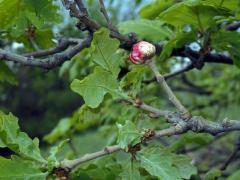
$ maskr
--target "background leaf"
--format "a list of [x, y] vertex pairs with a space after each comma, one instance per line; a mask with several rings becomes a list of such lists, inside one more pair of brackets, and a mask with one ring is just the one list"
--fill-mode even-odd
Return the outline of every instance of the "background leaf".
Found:
[[138, 37], [142, 39], [146, 39], [153, 42], [157, 42], [162, 40], [169, 39], [174, 35], [172, 31], [166, 26], [164, 26], [164, 22], [163, 22], [159, 20], [154, 20], [140, 19], [142, 20], [137, 20], [125, 21], [121, 23], [118, 26], [121, 33], [126, 34], [131, 32], [135, 32], [138, 36]]
[[0, 116], [0, 138], [3, 143], [9, 148], [13, 151], [25, 158], [34, 160], [39, 162], [44, 163], [47, 161], [41, 156], [39, 146], [38, 148], [39, 143], [38, 139], [31, 140], [26, 133], [20, 131], [18, 124], [18, 119], [15, 117], [10, 113], [8, 115], [6, 114], [1, 113]]

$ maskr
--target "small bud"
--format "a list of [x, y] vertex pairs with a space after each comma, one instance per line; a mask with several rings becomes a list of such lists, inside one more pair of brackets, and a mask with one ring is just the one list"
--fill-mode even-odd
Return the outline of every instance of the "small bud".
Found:
[[154, 45], [145, 41], [141, 41], [139, 42], [134, 45], [133, 46], [132, 50], [129, 56], [129, 60], [130, 59], [132, 63], [137, 64], [141, 64], [145, 63], [145, 61], [150, 59], [155, 55], [156, 51], [156, 49]]

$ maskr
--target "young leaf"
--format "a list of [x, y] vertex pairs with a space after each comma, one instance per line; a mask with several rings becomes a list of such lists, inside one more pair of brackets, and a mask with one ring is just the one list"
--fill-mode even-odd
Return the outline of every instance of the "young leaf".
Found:
[[54, 167], [58, 167], [60, 164], [60, 163], [57, 159], [57, 157], [56, 157], [59, 152], [63, 147], [69, 140], [70, 139], [67, 139], [62, 141], [56, 146], [51, 147], [49, 154], [50, 152], [50, 154], [48, 158], [47, 157], [48, 163], [48, 170], [51, 171]]
[[0, 158], [0, 179], [7, 180], [30, 180], [45, 180], [48, 174], [41, 171], [40, 168], [35, 166], [30, 162], [25, 161], [22, 159], [12, 158], [14, 159], [8, 159], [1, 157]]
[[26, 133], [22, 132], [20, 132], [20, 129], [18, 125], [18, 119], [10, 113], [8, 115], [6, 114], [0, 113], [0, 138], [4, 145], [24, 158], [34, 160], [43, 163], [47, 162], [46, 161], [40, 154], [39, 143], [38, 139], [36, 139], [32, 140]]
[[151, 20], [144, 19], [140, 20], [135, 20], [127, 21], [123, 22], [118, 25], [120, 32], [124, 33], [125, 34], [132, 32], [135, 32], [138, 36], [138, 37], [142, 39], [146, 39], [151, 41], [156, 42], [167, 39], [169, 39], [174, 35], [172, 31], [166, 26], [164, 26], [164, 22], [163, 22], [159, 20]]
[[113, 96], [116, 97], [116, 95], [120, 95], [117, 91], [118, 87], [118, 83], [114, 76], [108, 71], [104, 70], [103, 68], [97, 67], [96, 67], [93, 73], [88, 76], [82, 80], [78, 80], [76, 79], [73, 81], [71, 85], [71, 89], [75, 92], [79, 94], [84, 98], [85, 102], [89, 107], [94, 108], [98, 107], [101, 102], [102, 102], [105, 95], [105, 94], [109, 93]]
[[120, 147], [123, 149], [127, 150], [129, 144], [134, 145], [140, 142], [141, 142], [141, 134], [134, 123], [128, 120], [127, 120], [125, 124], [126, 125], [117, 124], [117, 125], [119, 131], [118, 135], [118, 139], [117, 141]]
[[92, 47], [94, 50], [92, 54], [93, 61], [97, 64], [103, 68], [107, 71], [111, 73], [116, 78], [120, 70], [119, 66], [121, 61], [121, 57], [117, 54], [117, 52], [119, 45], [120, 44], [118, 40], [114, 39], [109, 37], [109, 31], [106, 29], [102, 29], [94, 33]]
[[153, 147], [148, 147], [144, 149], [138, 154], [137, 153], [137, 158], [140, 162], [142, 168], [143, 168], [147, 171], [153, 176], [155, 176], [161, 179], [176, 180], [188, 179], [192, 176], [190, 175], [196, 174], [196, 168], [192, 165], [190, 163], [190, 158], [184, 155], [179, 155], [173, 154], [165, 150], [160, 148], [157, 146], [151, 146]]

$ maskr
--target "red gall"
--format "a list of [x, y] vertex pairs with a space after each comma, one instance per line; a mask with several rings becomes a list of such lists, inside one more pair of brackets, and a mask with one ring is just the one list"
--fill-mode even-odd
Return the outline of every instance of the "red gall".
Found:
[[145, 63], [145, 61], [150, 59], [155, 55], [156, 51], [156, 49], [154, 45], [148, 42], [144, 41], [141, 41], [133, 45], [132, 50], [129, 56], [130, 61], [135, 64], [141, 64]]

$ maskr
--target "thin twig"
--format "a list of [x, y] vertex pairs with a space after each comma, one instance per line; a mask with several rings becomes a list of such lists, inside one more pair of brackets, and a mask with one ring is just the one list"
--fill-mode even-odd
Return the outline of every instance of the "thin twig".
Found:
[[[208, 133], [216, 135], [217, 134], [224, 132], [232, 131], [236, 130], [240, 130], [240, 122], [237, 120], [226, 120], [221, 123], [219, 123], [207, 121], [200, 117], [195, 116], [193, 117], [188, 121], [186, 121], [180, 117], [173, 113], [171, 115], [174, 120], [175, 117], [175, 121], [175, 126], [165, 129], [157, 131], [156, 131], [154, 136], [147, 140], [150, 140], [165, 136], [169, 136], [186, 133], [188, 130], [192, 130], [196, 133]], [[82, 156], [82, 157], [72, 160], [63, 160], [60, 167], [66, 169], [70, 170], [70, 171], [79, 165], [83, 163], [94, 159], [120, 151], [122, 149], [117, 145], [112, 145], [114, 146], [107, 147], [100, 151]]]
[[[172, 78], [176, 76], [184, 73], [193, 69], [194, 69], [194, 67], [192, 63], [190, 63], [190, 64], [183, 68], [174, 72], [168, 74], [164, 74], [163, 76], [165, 80], [167, 80]], [[151, 83], [156, 81], [156, 78], [155, 78], [148, 80], [144, 80], [143, 83], [147, 83], [145, 84]]]
[[29, 36], [28, 38], [30, 43], [33, 48], [37, 51], [41, 50], [35, 41], [34, 37], [33, 36]]
[[66, 39], [64, 38], [60, 40], [59, 44], [55, 47], [43, 50], [39, 50], [34, 52], [23, 54], [23, 56], [28, 57], [32, 57], [36, 58], [39, 57], [43, 57], [55, 54], [61, 52], [65, 50], [71, 45], [75, 45], [82, 42], [82, 40], [78, 39]]
[[104, 4], [103, 0], [99, 0], [100, 6], [100, 10], [103, 15], [105, 18], [107, 22], [109, 30], [110, 29], [111, 30], [115, 30], [115, 28], [113, 27], [111, 19], [110, 19], [106, 10], [106, 8]]
[[149, 64], [149, 66], [153, 72], [158, 82], [163, 88], [168, 95], [169, 99], [182, 114], [185, 119], [189, 119], [191, 116], [191, 115], [188, 111], [181, 103], [174, 94], [171, 89], [166, 82], [164, 78], [159, 72], [154, 60], [152, 60], [154, 59], [150, 60], [148, 64]]
[[73, 142], [72, 143], [72, 139], [71, 138], [68, 142], [68, 144], [74, 155], [77, 156], [78, 154], [78, 152]]
[[226, 170], [229, 165], [235, 160], [237, 155], [238, 155], [238, 153], [240, 150], [240, 136], [237, 141], [236, 146], [234, 150], [227, 160], [226, 160], [220, 169], [223, 171]]
[[82, 0], [75, 0], [76, 3], [79, 9], [82, 14], [83, 15], [84, 15], [88, 16], [88, 12], [83, 3]]
[[[78, 166], [79, 165], [83, 163], [100, 157], [111, 154], [118, 151], [122, 150], [118, 145], [115, 145], [107, 147], [102, 150], [95, 152], [96, 153], [87, 154], [79, 158], [72, 160], [64, 160], [61, 162], [61, 166], [62, 168], [71, 170]], [[167, 129], [161, 130], [156, 132], [154, 137], [150, 138], [153, 139], [158, 138], [160, 137], [173, 135], [183, 133], [185, 130], [181, 128], [178, 128], [172, 127]]]
[[20, 55], [8, 52], [8, 51], [1, 49], [0, 50], [0, 60], [4, 60], [11, 61], [22, 64], [22, 65], [39, 67], [42, 68], [47, 69], [51, 69], [59, 66], [65, 62], [65, 61], [69, 60], [83, 49], [89, 47], [92, 40], [92, 37], [90, 36], [86, 38], [80, 43], [79, 43], [72, 48], [65, 51], [65, 52], [57, 54], [54, 54], [53, 56], [43, 59], [37, 59], [31, 56], [32, 57], [27, 57]]

